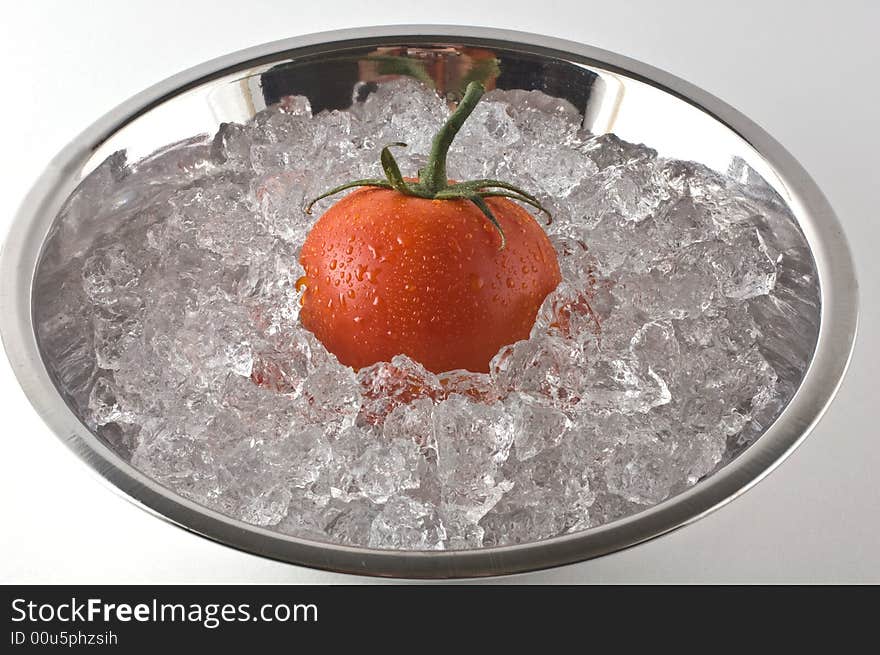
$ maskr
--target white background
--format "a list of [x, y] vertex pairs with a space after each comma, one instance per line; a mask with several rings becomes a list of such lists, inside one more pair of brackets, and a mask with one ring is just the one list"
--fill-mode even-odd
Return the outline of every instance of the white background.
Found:
[[[0, 23], [0, 231], [4, 235], [26, 190], [55, 152], [104, 112], [149, 85], [208, 59], [259, 43], [317, 31], [376, 24], [425, 23], [472, 24], [524, 30], [575, 40], [617, 52], [669, 71], [722, 98], [763, 126], [799, 159], [826, 193], [844, 225], [857, 262], [862, 310], [859, 342], [850, 372], [835, 403], [808, 441], [778, 470], [742, 498], [688, 528], [636, 548], [584, 564], [510, 579], [520, 581], [880, 582], [880, 440], [877, 385], [880, 216], [876, 199], [880, 193], [880, 4], [871, 0], [822, 2], [589, 1], [441, 0], [430, 2], [369, 1], [153, 1], [24, 2], [5, 5]], [[98, 482], [41, 422], [19, 388], [4, 357], [0, 362], [0, 582], [357, 582], [361, 579], [310, 571], [249, 556], [198, 538], [142, 512]]]

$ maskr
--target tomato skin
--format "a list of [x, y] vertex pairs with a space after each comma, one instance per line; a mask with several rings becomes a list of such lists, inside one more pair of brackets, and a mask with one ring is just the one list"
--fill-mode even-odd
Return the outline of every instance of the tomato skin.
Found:
[[425, 199], [371, 186], [354, 191], [333, 205], [315, 224], [303, 244], [300, 261], [305, 271], [301, 321], [342, 363], [358, 369], [403, 353], [435, 372], [464, 369], [476, 372], [487, 372], [490, 360], [502, 346], [528, 337], [540, 305], [561, 279], [556, 253], [545, 234], [532, 215], [516, 203], [499, 197], [486, 200], [505, 233], [507, 246], [500, 250], [501, 236], [488, 219], [471, 201]]

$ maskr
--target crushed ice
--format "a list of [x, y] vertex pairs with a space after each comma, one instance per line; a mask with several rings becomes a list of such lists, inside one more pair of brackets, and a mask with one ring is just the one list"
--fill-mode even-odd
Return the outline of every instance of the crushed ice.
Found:
[[548, 228], [565, 279], [543, 305], [530, 338], [501, 349], [487, 375], [458, 371], [436, 376], [404, 356], [356, 372], [342, 366], [298, 323], [298, 251], [313, 220], [302, 213], [303, 201], [340, 182], [377, 174], [377, 146], [402, 139], [411, 145], [398, 156], [404, 171], [417, 170], [449, 109], [433, 92], [410, 80], [387, 83], [347, 111], [312, 112], [305, 98], [293, 97], [258, 114], [248, 125], [224, 124], [214, 137], [196, 137], [131, 164], [118, 152], [96, 169], [75, 192], [57, 221], [39, 270], [35, 300], [41, 347], [64, 395], [86, 423], [142, 472], [182, 495], [244, 521], [308, 538], [390, 549], [460, 549], [532, 541], [603, 524], [664, 500], [716, 470], [755, 440], [788, 402], [804, 371], [816, 340], [819, 296], [810, 250], [784, 205], [742, 161], [725, 177], [697, 164], [659, 158], [650, 148], [584, 132], [572, 106], [537, 92], [489, 92], [467, 123], [450, 154], [450, 174], [456, 178], [501, 177], [538, 194], [556, 218]]

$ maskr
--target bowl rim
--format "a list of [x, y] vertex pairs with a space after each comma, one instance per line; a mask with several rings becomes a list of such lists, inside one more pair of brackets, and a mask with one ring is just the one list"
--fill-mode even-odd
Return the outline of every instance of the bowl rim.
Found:
[[[851, 254], [839, 222], [821, 191], [792, 155], [755, 123], [720, 99], [683, 80], [633, 59], [576, 42], [511, 30], [457, 25], [394, 25], [320, 32], [271, 42], [212, 59], [169, 78], [132, 97], [95, 122], [55, 156], [27, 194], [14, 219], [0, 255], [0, 332], [12, 369], [31, 403], [55, 434], [109, 486], [140, 507], [179, 527], [230, 547], [283, 562], [341, 573], [419, 579], [483, 577], [539, 570], [584, 561], [639, 544], [687, 525], [735, 499], [765, 477], [801, 443], [824, 413], [840, 385], [853, 351], [858, 319], [858, 292]], [[784, 411], [755, 443], [708, 479], [674, 497], [631, 516], [575, 533], [524, 544], [460, 551], [390, 551], [310, 541], [241, 522], [185, 499], [140, 473], [92, 434], [66, 405], [45, 367], [37, 344], [32, 313], [32, 283], [46, 234], [59, 206], [79, 181], [73, 179], [100, 145], [128, 123], [176, 95], [221, 76], [268, 61], [384, 42], [418, 45], [445, 43], [503, 47], [620, 73], [671, 94], [705, 112], [741, 137], [767, 161], [784, 185], [815, 259], [822, 298], [818, 342], [804, 379]]]

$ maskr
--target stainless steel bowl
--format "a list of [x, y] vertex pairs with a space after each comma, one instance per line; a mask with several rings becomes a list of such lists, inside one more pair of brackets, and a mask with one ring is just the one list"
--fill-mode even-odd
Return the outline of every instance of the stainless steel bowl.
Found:
[[[12, 227], [0, 260], [0, 299], [4, 308], [0, 321], [3, 341], [15, 372], [34, 406], [57, 435], [85, 462], [135, 503], [182, 527], [225, 544], [274, 559], [334, 571], [387, 576], [433, 578], [499, 575], [572, 563], [626, 548], [686, 525], [735, 498], [764, 477], [800, 443], [821, 416], [839, 386], [853, 348], [857, 319], [857, 288], [849, 250], [836, 217], [820, 190], [788, 152], [746, 117], [713, 96], [669, 74], [621, 56], [576, 43], [522, 33], [471, 27], [395, 26], [315, 34], [264, 45], [216, 59], [157, 84], [105, 115], [54, 158], [28, 195]], [[32, 283], [47, 232], [66, 198], [83, 178], [110, 153], [127, 148], [130, 161], [192, 134], [214, 131], [222, 121], [246, 121], [267, 105], [287, 94], [309, 95], [313, 108], [344, 106], [358, 89], [385, 72], [363, 63], [364, 56], [378, 51], [392, 56], [396, 67], [418, 59], [440, 90], [486, 55], [501, 60], [504, 88], [540, 89], [567, 98], [584, 113], [584, 125], [595, 133], [613, 132], [627, 141], [648, 143], [664, 156], [700, 162], [723, 173], [737, 157], [757, 171], [788, 205], [807, 238], [817, 266], [821, 296], [821, 328], [811, 364], [791, 403], [761, 438], [714, 475], [685, 492], [640, 513], [587, 531], [517, 546], [446, 552], [395, 552], [326, 544], [287, 536], [237, 521], [184, 499], [141, 474], [93, 435], [67, 406], [52, 381], [38, 349], [32, 312]]]

